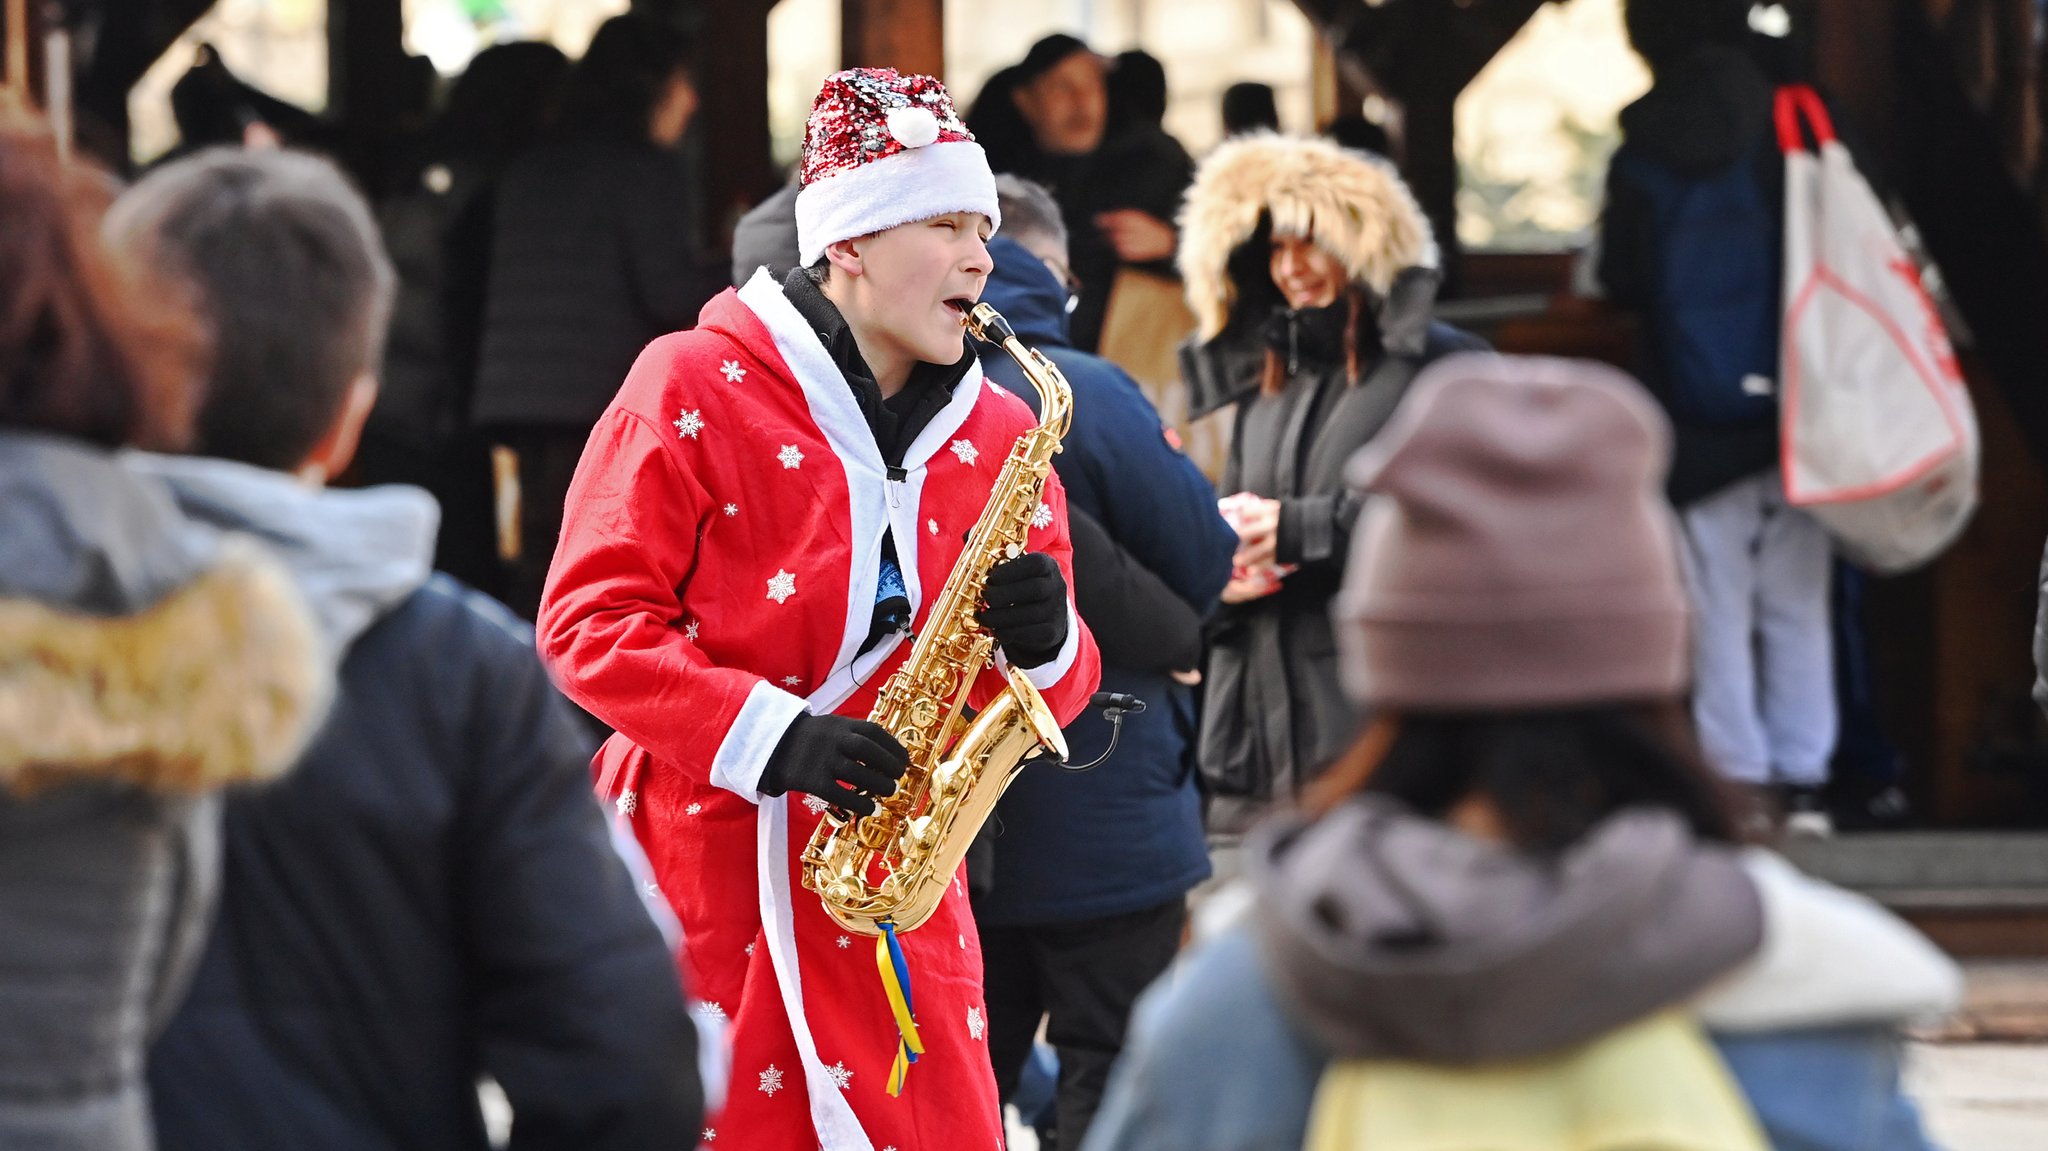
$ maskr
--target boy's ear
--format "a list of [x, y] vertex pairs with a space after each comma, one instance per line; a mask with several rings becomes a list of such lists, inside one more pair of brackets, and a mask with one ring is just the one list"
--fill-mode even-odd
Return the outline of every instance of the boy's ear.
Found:
[[374, 372], [366, 371], [352, 381], [343, 403], [328, 431], [296, 472], [302, 480], [318, 485], [345, 471], [353, 459], [359, 443], [361, 431], [373, 408], [379, 391], [379, 382]]
[[864, 269], [862, 256], [857, 247], [860, 238], [854, 238], [834, 242], [826, 247], [825, 254], [832, 266], [851, 276], [860, 276]]

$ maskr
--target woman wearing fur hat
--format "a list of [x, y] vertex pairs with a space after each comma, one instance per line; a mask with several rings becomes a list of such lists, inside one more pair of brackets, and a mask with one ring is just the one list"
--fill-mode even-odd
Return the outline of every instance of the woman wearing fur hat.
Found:
[[314, 625], [282, 569], [241, 537], [222, 537], [181, 518], [165, 490], [122, 469], [113, 450], [124, 445], [176, 448], [192, 430], [194, 329], [159, 300], [145, 310], [135, 285], [105, 259], [96, 233], [105, 175], [60, 165], [49, 139], [3, 129], [0, 136], [0, 380], [0, 639], [0, 1016], [0, 1148], [45, 1151], [144, 1151], [153, 1145], [142, 1059], [148, 1038], [177, 1005], [205, 934], [217, 871], [217, 807], [207, 794], [230, 783], [274, 776], [290, 764], [319, 716], [329, 682]]
[[1234, 442], [1219, 488], [1240, 540], [1234, 578], [1214, 625], [1198, 760], [1212, 795], [1209, 828], [1225, 837], [1240, 832], [1270, 801], [1287, 798], [1339, 753], [1355, 732], [1357, 716], [1335, 687], [1333, 638], [1327, 614], [1358, 505], [1341, 480], [1342, 464], [1388, 420], [1420, 364], [1479, 341], [1429, 320], [1437, 282], [1437, 252], [1425, 217], [1408, 189], [1386, 163], [1323, 141], [1259, 133], [1225, 143], [1202, 164], [1181, 214], [1180, 268], [1200, 327], [1183, 360], [1199, 408], [1239, 403]]
[[1343, 688], [1376, 718], [1346, 757], [1247, 841], [1251, 916], [1192, 952], [1140, 1002], [1124, 1057], [1083, 1151], [1414, 1150], [1418, 1148], [1892, 1151], [1928, 1151], [1914, 1107], [1899, 1087], [1902, 1020], [1952, 1009], [1961, 991], [1956, 965], [1875, 903], [1804, 877], [1779, 857], [1742, 845], [1723, 784], [1699, 759], [1682, 701], [1689, 677], [1689, 619], [1673, 520], [1660, 491], [1671, 448], [1668, 424], [1636, 383], [1612, 368], [1580, 362], [1460, 354], [1427, 369], [1392, 423], [1348, 468], [1366, 498], [1337, 605]]

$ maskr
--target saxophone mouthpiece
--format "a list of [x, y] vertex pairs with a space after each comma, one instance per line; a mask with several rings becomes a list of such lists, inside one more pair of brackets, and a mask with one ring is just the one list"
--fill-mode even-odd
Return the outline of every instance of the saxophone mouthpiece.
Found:
[[963, 321], [972, 335], [981, 340], [999, 345], [1016, 338], [1014, 330], [993, 306], [985, 302], [975, 304], [964, 313]]

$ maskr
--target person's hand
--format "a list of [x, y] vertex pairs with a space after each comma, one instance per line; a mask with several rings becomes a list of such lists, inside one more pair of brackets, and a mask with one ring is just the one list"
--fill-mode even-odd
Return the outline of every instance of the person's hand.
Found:
[[1066, 641], [1068, 629], [1068, 591], [1063, 574], [1054, 558], [1042, 553], [1030, 553], [999, 563], [990, 569], [983, 591], [984, 608], [977, 615], [982, 625], [992, 632], [1012, 667], [1031, 668], [1052, 661]]
[[1281, 504], [1278, 500], [1252, 497], [1240, 500], [1229, 518], [1241, 541], [1233, 559], [1233, 566], [1242, 569], [1257, 569], [1269, 566], [1275, 561]]
[[1172, 226], [1145, 212], [1130, 207], [1097, 214], [1093, 219], [1095, 224], [1124, 263], [1151, 263], [1172, 257], [1177, 247], [1178, 237]]
[[1169, 672], [1171, 678], [1177, 683], [1190, 687], [1199, 685], [1202, 680], [1202, 675], [1199, 669], [1189, 669]]
[[793, 790], [812, 795], [858, 817], [874, 813], [874, 797], [892, 796], [909, 763], [903, 746], [882, 726], [848, 716], [801, 714], [793, 721], [765, 764], [758, 786], [764, 794], [779, 796]]
[[1278, 580], [1262, 573], [1235, 577], [1227, 584], [1221, 595], [1222, 602], [1228, 604], [1239, 604], [1262, 598], [1277, 591], [1281, 585]]

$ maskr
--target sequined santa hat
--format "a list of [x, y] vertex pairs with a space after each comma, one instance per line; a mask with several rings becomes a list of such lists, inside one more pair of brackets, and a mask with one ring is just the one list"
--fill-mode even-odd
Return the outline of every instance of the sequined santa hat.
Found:
[[1000, 224], [996, 185], [985, 154], [957, 114], [950, 96], [940, 80], [924, 75], [902, 75], [891, 69], [856, 68], [839, 72], [826, 79], [807, 120], [796, 209], [799, 255], [804, 266], [816, 263], [831, 243], [954, 212], [977, 212], [989, 217], [992, 226]]

